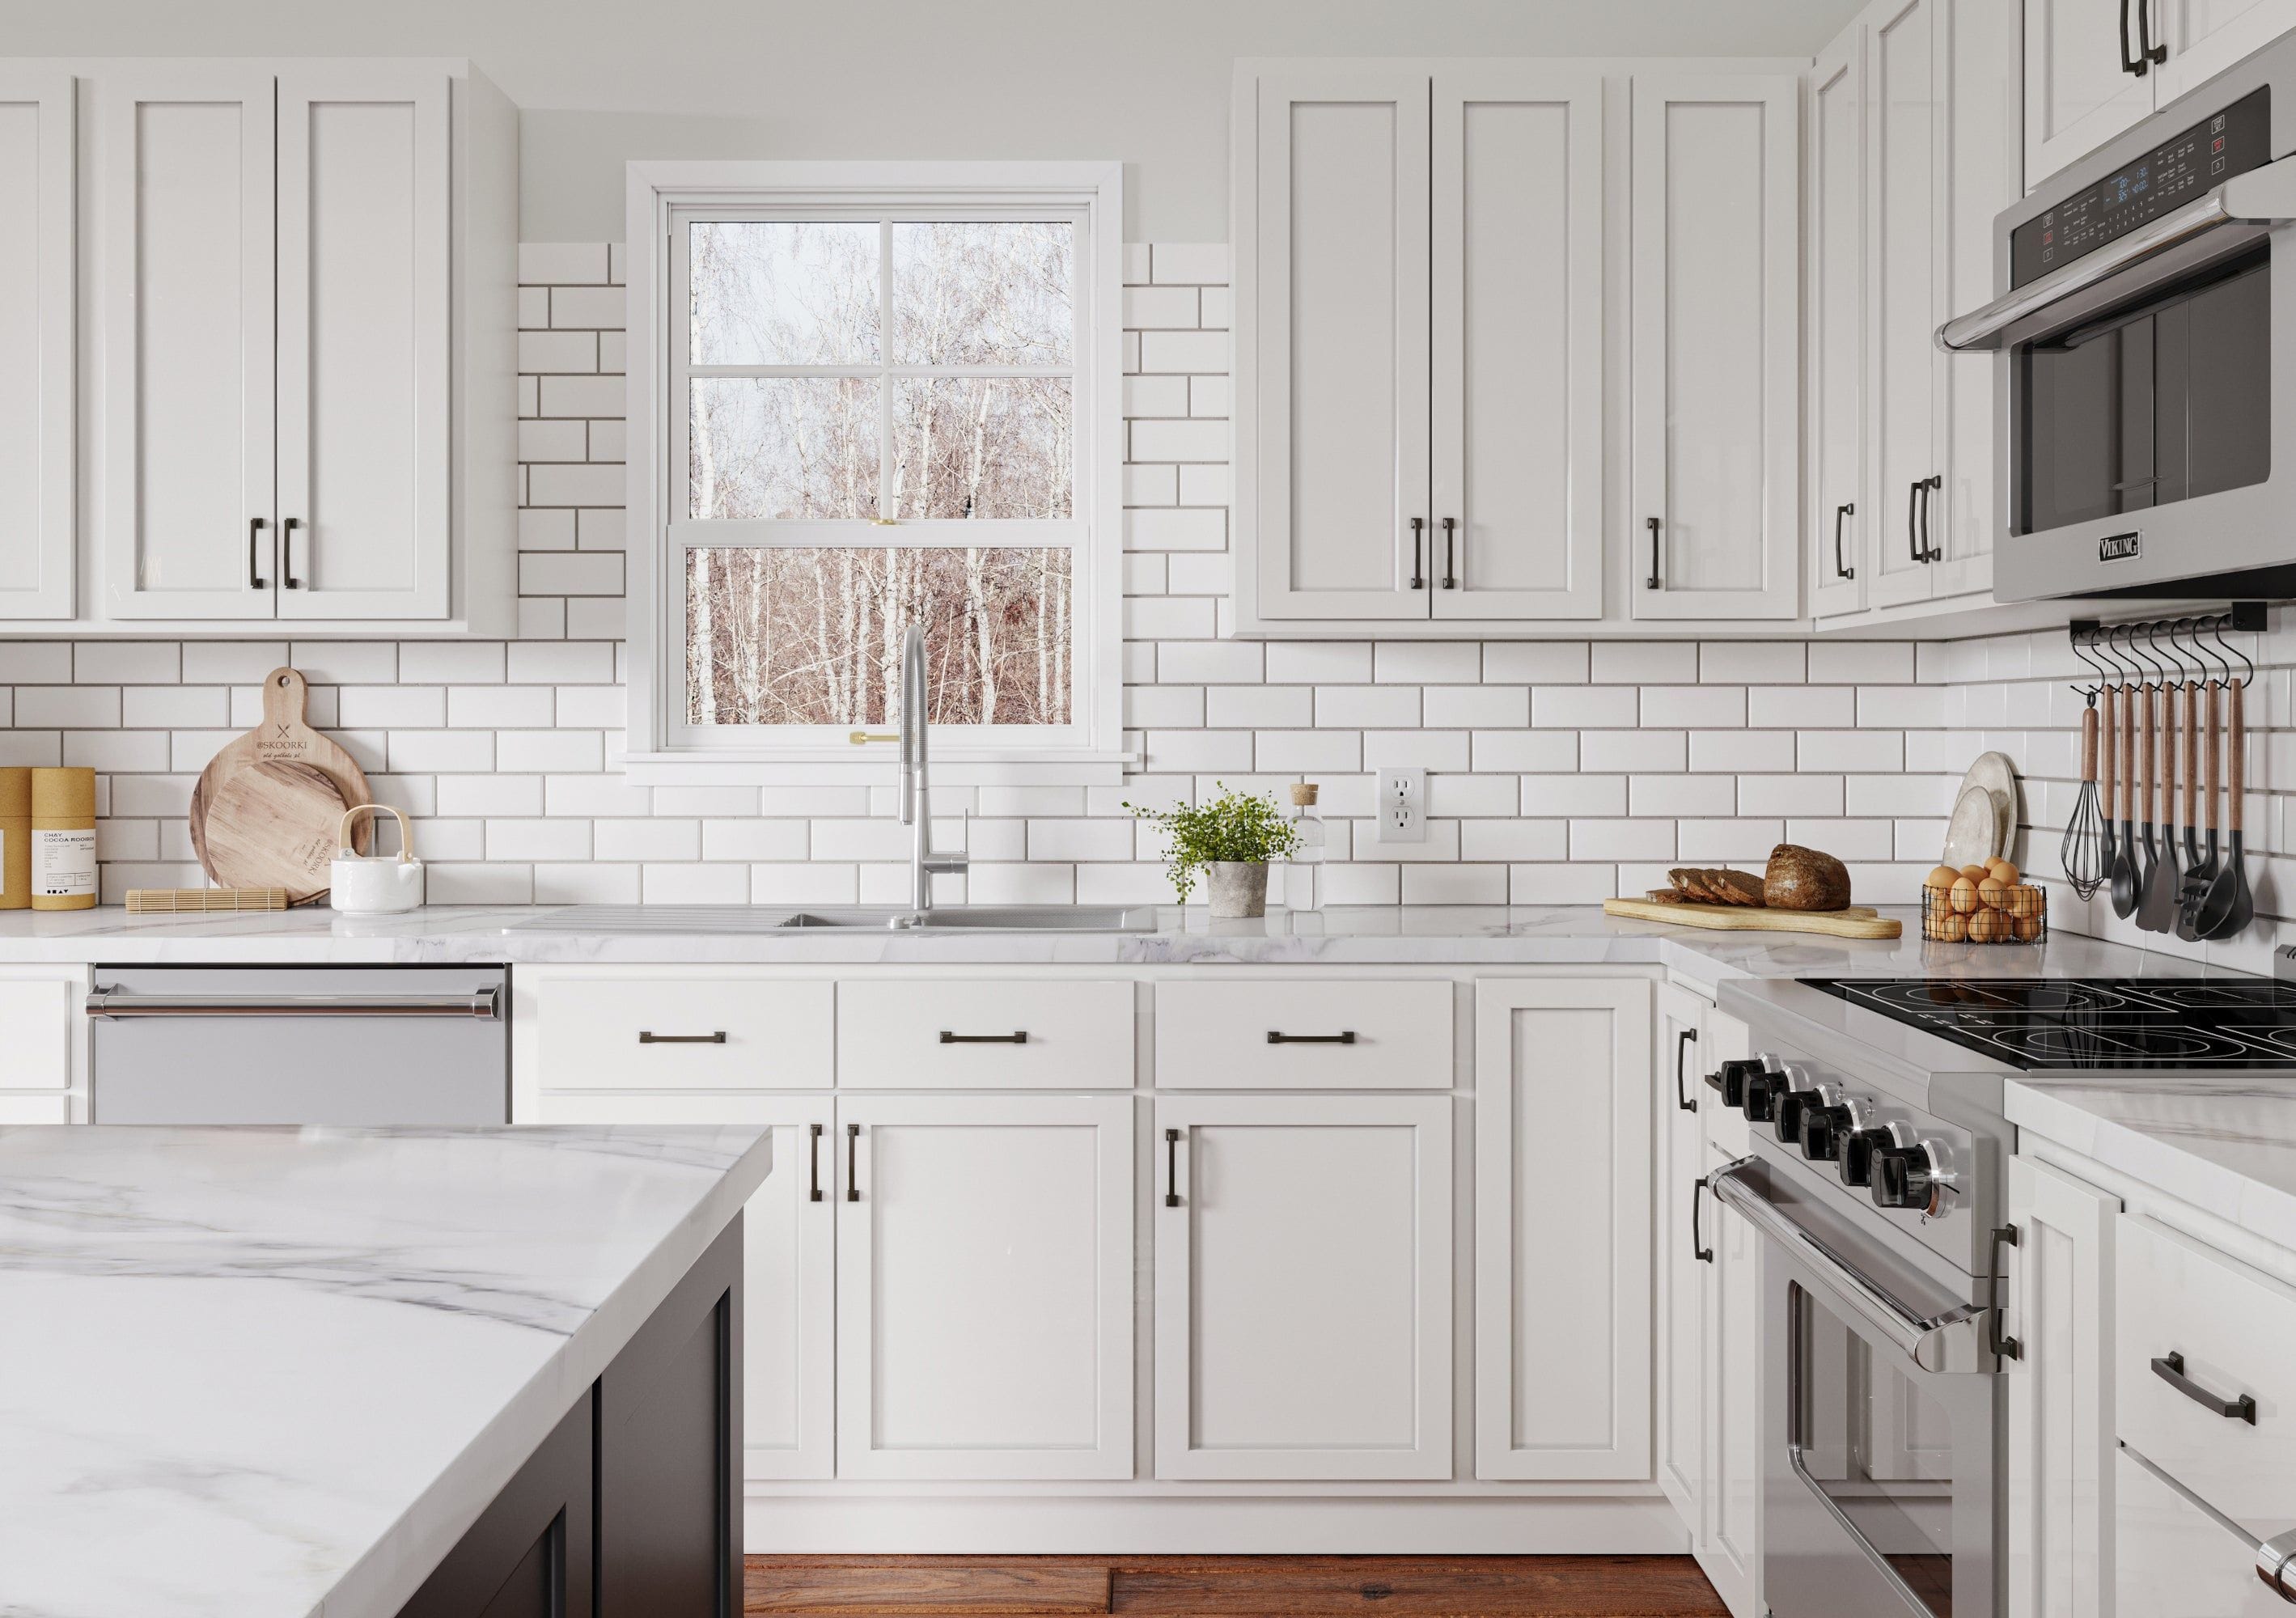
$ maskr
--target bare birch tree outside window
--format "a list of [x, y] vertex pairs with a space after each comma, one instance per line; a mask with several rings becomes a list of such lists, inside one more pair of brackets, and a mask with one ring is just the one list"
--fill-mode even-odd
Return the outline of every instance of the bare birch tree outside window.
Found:
[[1076, 500], [1076, 227], [1071, 219], [708, 219], [685, 223], [686, 362], [685, 534], [685, 720], [693, 726], [887, 726], [898, 721], [900, 643], [912, 622], [928, 629], [935, 725], [1046, 727], [1072, 722]]

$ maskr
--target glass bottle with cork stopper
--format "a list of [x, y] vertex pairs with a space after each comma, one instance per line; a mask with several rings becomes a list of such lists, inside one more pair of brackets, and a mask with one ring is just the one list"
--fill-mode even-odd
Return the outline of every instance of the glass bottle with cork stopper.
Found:
[[1329, 832], [1316, 809], [1319, 785], [1305, 782], [1290, 787], [1298, 845], [1287, 858], [1283, 876], [1284, 904], [1293, 913], [1319, 911], [1324, 900], [1325, 863]]

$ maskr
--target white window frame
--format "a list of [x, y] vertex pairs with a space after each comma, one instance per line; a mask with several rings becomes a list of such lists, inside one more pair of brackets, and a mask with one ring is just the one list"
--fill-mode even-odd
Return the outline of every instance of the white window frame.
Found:
[[[1122, 165], [1094, 162], [873, 162], [657, 161], [627, 164], [628, 398], [627, 744], [618, 763], [635, 780], [661, 784], [848, 784], [884, 779], [889, 750], [857, 748], [824, 727], [727, 727], [701, 733], [684, 722], [684, 554], [694, 527], [670, 508], [686, 414], [675, 385], [685, 362], [676, 232], [687, 216], [745, 208], [814, 218], [885, 214], [1076, 218], [1075, 484], [1073, 518], [1066, 522], [901, 521], [898, 531], [873, 526], [872, 538], [887, 545], [981, 543], [1024, 546], [1055, 530], [1071, 537], [1071, 723], [1055, 727], [934, 727], [931, 743], [936, 779], [948, 784], [1117, 784], [1131, 760], [1121, 728]], [[768, 527], [778, 544], [836, 545], [846, 538], [837, 524], [711, 522], [726, 545], [756, 545]]]

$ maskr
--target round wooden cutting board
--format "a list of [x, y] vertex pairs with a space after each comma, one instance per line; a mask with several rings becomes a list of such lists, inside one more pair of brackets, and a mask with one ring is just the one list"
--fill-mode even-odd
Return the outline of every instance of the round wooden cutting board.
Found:
[[[284, 887], [296, 901], [324, 894], [341, 815], [347, 807], [373, 801], [364, 773], [346, 751], [307, 724], [308, 681], [292, 668], [281, 668], [264, 678], [261, 723], [222, 749], [201, 776], [191, 800], [190, 835], [201, 867], [211, 881], [224, 887]], [[363, 822], [355, 833], [355, 845], [364, 853], [371, 840], [371, 829]]]

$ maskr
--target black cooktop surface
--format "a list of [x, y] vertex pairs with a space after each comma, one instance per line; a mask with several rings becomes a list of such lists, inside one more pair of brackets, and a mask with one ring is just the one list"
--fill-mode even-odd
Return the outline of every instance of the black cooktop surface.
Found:
[[2037, 980], [1807, 979], [1802, 981], [1854, 1005], [1931, 1032], [2021, 1070], [2115, 1070], [2190, 1068], [2296, 1069], [2296, 986], [2265, 979]]

